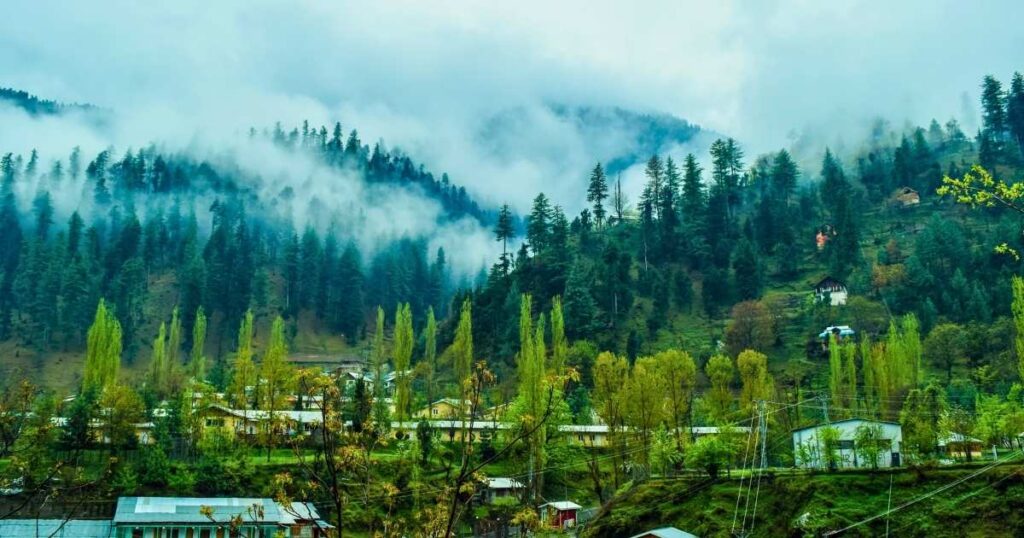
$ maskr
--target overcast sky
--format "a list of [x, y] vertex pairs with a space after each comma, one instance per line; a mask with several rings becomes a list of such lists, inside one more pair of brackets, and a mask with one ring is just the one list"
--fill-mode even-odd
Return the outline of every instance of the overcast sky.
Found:
[[[829, 143], [837, 136], [854, 137], [873, 116], [885, 116], [895, 125], [957, 116], [970, 128], [981, 76], [990, 72], [1004, 79], [1024, 67], [1024, 1], [902, 1], [686, 2], [674, 0], [640, 2], [552, 1], [379, 1], [358, 3], [333, 1], [262, 2], [256, 1], [94, 2], [18, 0], [6, 4], [0, 23], [0, 85], [24, 89], [48, 98], [92, 103], [119, 111], [115, 143], [138, 146], [150, 140], [188, 140], [198, 133], [214, 137], [281, 120], [287, 124], [341, 120], [346, 128], [358, 127], [366, 142], [383, 138], [490, 201], [511, 201], [522, 210], [541, 188], [571, 209], [577, 206], [591, 160], [556, 122], [538, 120], [536, 132], [517, 161], [494, 164], [478, 138], [481, 121], [514, 106], [536, 111], [544, 103], [607, 105], [670, 113], [739, 139], [751, 154], [788, 145], [797, 133], [810, 130]], [[567, 166], [555, 168], [531, 161], [530, 152], [564, 148]], [[0, 142], [12, 145], [29, 139], [0, 125]]]

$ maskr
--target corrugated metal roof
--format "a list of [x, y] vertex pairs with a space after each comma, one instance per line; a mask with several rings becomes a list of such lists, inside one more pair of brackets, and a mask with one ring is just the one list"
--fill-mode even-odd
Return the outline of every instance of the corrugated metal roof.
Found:
[[649, 537], [660, 538], [697, 538], [696, 536], [690, 533], [686, 532], [674, 527], [665, 527], [652, 530], [633, 536], [632, 538], [645, 538]]
[[487, 479], [487, 487], [491, 489], [518, 489], [523, 487], [522, 483], [514, 479], [505, 477], [491, 477]]
[[0, 535], [4, 538], [33, 538], [42, 537], [65, 538], [108, 538], [113, 536], [111, 520], [76, 520], [50, 519], [9, 519], [0, 521]]
[[540, 507], [542, 508], [546, 506], [549, 506], [559, 511], [576, 510], [580, 509], [581, 506], [571, 501], [557, 501], [553, 502], [549, 502], [541, 505]]
[[[282, 519], [282, 515], [276, 503], [270, 498], [198, 498], [176, 497], [120, 497], [113, 520], [116, 525], [123, 524], [152, 523], [211, 523], [210, 519], [201, 513], [201, 507], [208, 506], [212, 508], [214, 519], [219, 522], [227, 522], [232, 516], [241, 515], [246, 522], [251, 521], [255, 524], [278, 524]], [[255, 506], [260, 506], [264, 512], [256, 522], [248, 511]]]

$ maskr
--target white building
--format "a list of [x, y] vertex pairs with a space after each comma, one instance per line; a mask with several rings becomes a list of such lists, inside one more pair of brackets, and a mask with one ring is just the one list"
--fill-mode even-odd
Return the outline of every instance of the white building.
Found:
[[817, 299], [822, 302], [828, 301], [831, 306], [840, 306], [846, 304], [848, 296], [848, 291], [845, 285], [840, 281], [827, 275], [814, 286], [814, 292]]
[[[794, 430], [792, 434], [795, 466], [824, 469], [833, 466], [838, 468], [873, 467], [872, 462], [864, 460], [873, 452], [877, 455], [876, 467], [892, 467], [901, 465], [902, 428], [898, 423], [854, 418]], [[874, 446], [858, 446], [858, 437], [864, 438], [864, 434], [872, 434]]]

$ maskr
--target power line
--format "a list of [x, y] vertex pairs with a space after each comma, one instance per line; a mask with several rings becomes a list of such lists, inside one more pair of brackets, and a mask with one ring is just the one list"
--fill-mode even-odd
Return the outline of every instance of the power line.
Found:
[[948, 490], [960, 484], [983, 474], [1020, 455], [1015, 452], [998, 460], [987, 466], [971, 474], [953, 481], [932, 491], [914, 498], [894, 508], [890, 508], [883, 512], [859, 521], [837, 530], [827, 532], [824, 536], [832, 536], [840, 534], [852, 529], [890, 515]]

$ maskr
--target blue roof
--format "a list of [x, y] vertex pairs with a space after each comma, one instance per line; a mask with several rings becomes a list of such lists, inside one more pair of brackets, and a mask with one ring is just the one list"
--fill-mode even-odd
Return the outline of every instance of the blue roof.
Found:
[[75, 520], [53, 519], [9, 519], [0, 521], [0, 535], [4, 538], [33, 538], [42, 537], [65, 538], [108, 538], [113, 536], [111, 520]]
[[632, 537], [633, 538], [697, 538], [696, 536], [690, 533], [686, 532], [674, 527], [665, 527], [646, 531]]
[[[213, 509], [213, 517], [217, 522], [226, 523], [234, 516], [240, 515], [248, 525], [275, 525], [281, 521], [283, 517], [276, 502], [268, 498], [205, 498], [173, 497], [119, 497], [113, 521], [115, 525], [125, 525], [155, 523], [175, 523], [214, 524], [211, 520], [201, 513], [201, 507], [207, 506]], [[250, 514], [250, 509], [255, 505], [262, 508], [262, 516], [257, 518], [257, 514]]]

